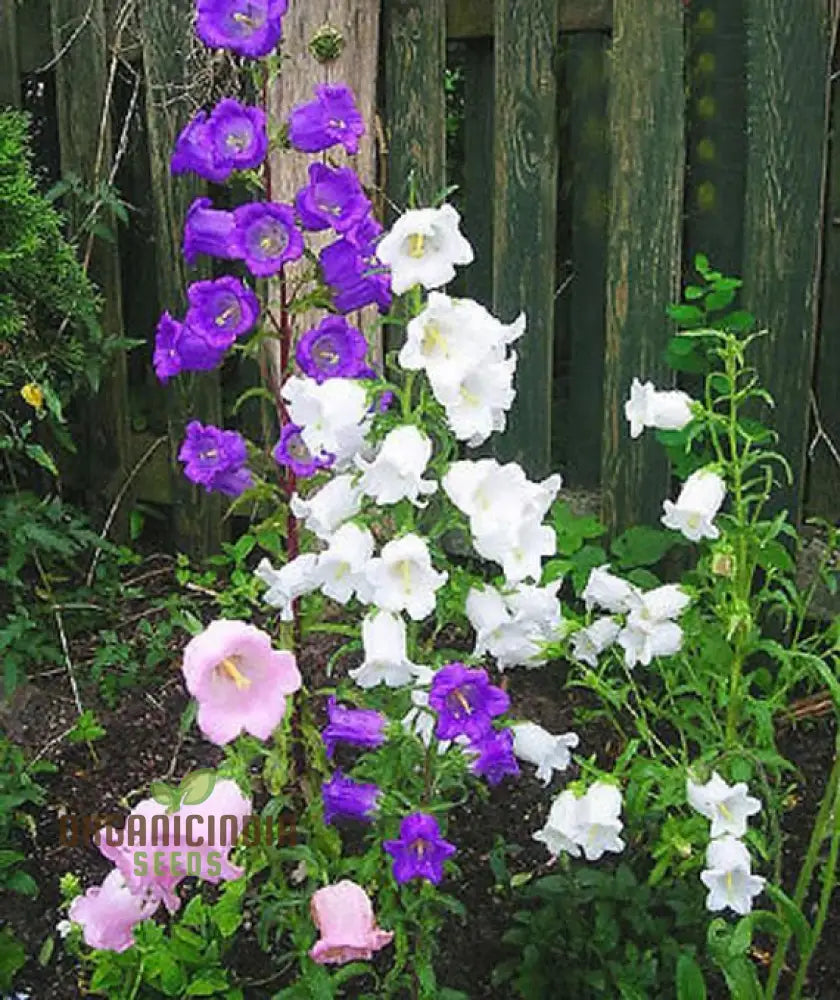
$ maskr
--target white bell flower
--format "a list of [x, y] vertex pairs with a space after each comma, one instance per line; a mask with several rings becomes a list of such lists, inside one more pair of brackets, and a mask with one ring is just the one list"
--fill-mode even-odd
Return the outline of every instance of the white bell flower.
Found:
[[466, 614], [477, 634], [473, 653], [477, 658], [488, 652], [495, 660], [499, 671], [515, 666], [536, 667], [546, 662], [542, 644], [556, 638], [563, 625], [562, 609], [556, 595], [560, 585], [559, 581], [544, 588], [524, 586], [504, 595], [491, 586], [469, 590], [466, 603]]
[[658, 391], [652, 382], [641, 383], [638, 378], [634, 378], [631, 387], [630, 396], [625, 405], [625, 415], [630, 425], [631, 438], [638, 438], [646, 427], [667, 430], [680, 430], [693, 420], [692, 407], [695, 401], [687, 394], [678, 390]]
[[290, 507], [294, 516], [304, 521], [305, 527], [324, 541], [328, 541], [334, 532], [345, 522], [356, 515], [361, 507], [361, 491], [349, 474], [337, 475], [325, 484], [322, 488], [305, 499], [296, 494], [291, 497]]
[[388, 505], [406, 499], [421, 507], [420, 497], [430, 495], [436, 491], [438, 485], [435, 481], [422, 478], [432, 454], [432, 441], [414, 425], [404, 425], [395, 428], [386, 435], [373, 461], [368, 463], [357, 456], [356, 464], [363, 472], [359, 485], [364, 493], [370, 496], [379, 504]]
[[666, 527], [681, 532], [688, 540], [696, 542], [704, 538], [717, 539], [720, 534], [719, 529], [713, 522], [722, 505], [726, 495], [726, 486], [724, 480], [711, 469], [705, 468], [695, 472], [686, 480], [676, 502], [666, 499], [663, 504], [663, 515], [660, 522]]
[[318, 588], [317, 575], [318, 555], [309, 553], [300, 555], [283, 566], [279, 570], [275, 569], [267, 558], [262, 559], [256, 568], [254, 575], [268, 586], [268, 590], [263, 594], [263, 599], [269, 606], [280, 609], [282, 621], [293, 621], [293, 602], [298, 598], [312, 592]]
[[434, 395], [444, 407], [449, 426], [456, 438], [466, 442], [469, 447], [476, 447], [483, 443], [494, 433], [504, 430], [506, 423], [506, 414], [515, 399], [516, 393], [513, 384], [517, 358], [515, 352], [507, 359], [487, 359], [454, 379], [446, 376], [431, 379]]
[[573, 857], [580, 857], [581, 851], [579, 843], [579, 831], [580, 799], [570, 790], [565, 790], [558, 795], [552, 803], [546, 823], [543, 828], [533, 834], [533, 839], [544, 844], [548, 849], [551, 855], [555, 857], [564, 852]]
[[292, 376], [283, 384], [282, 395], [287, 404], [289, 416], [293, 423], [301, 427], [301, 437], [312, 455], [329, 454], [335, 456], [337, 468], [352, 458], [362, 448], [369, 425], [369, 406], [365, 389], [357, 380], [346, 378], [331, 378], [320, 384], [310, 377]]
[[442, 479], [444, 491], [457, 508], [469, 518], [472, 532], [493, 531], [502, 522], [527, 516], [542, 520], [553, 502], [562, 485], [562, 477], [556, 474], [538, 483], [529, 481], [522, 467], [513, 462], [502, 465], [494, 459], [482, 459], [474, 461], [465, 460], [452, 463]]
[[552, 528], [532, 519], [523, 519], [505, 524], [499, 524], [495, 530], [473, 534], [473, 544], [476, 552], [485, 559], [496, 562], [501, 566], [507, 583], [516, 584], [528, 578], [538, 580], [542, 574], [542, 560], [556, 552], [556, 533]]
[[363, 603], [368, 601], [369, 587], [364, 571], [373, 554], [374, 540], [369, 530], [352, 523], [346, 523], [333, 534], [326, 550], [320, 554], [315, 572], [317, 583], [324, 595], [342, 604], [346, 604], [355, 593]]
[[620, 790], [616, 786], [598, 781], [591, 786], [582, 797], [578, 798], [569, 790], [563, 792], [553, 803], [546, 826], [533, 837], [547, 845], [552, 854], [557, 855], [563, 850], [577, 858], [582, 850], [587, 860], [596, 862], [607, 852], [620, 853], [626, 845], [619, 835], [623, 827], [620, 815], [622, 802]]
[[417, 535], [410, 533], [385, 544], [380, 556], [371, 560], [368, 564], [366, 573], [371, 589], [371, 602], [380, 608], [395, 612], [406, 611], [411, 618], [420, 621], [435, 611], [436, 591], [445, 584], [449, 574], [434, 570], [426, 541]]
[[641, 626], [647, 622], [659, 622], [676, 618], [687, 608], [691, 600], [690, 595], [678, 585], [667, 584], [645, 592], [634, 590], [628, 601], [630, 612], [628, 624]]
[[472, 247], [459, 230], [460, 215], [452, 205], [445, 204], [439, 208], [428, 208], [409, 210], [397, 219], [391, 230], [382, 238], [377, 247], [377, 258], [391, 269], [391, 286], [395, 295], [401, 295], [416, 285], [421, 285], [428, 290], [437, 289], [455, 278], [455, 265], [468, 265], [475, 259]]
[[593, 569], [590, 573], [587, 583], [581, 595], [587, 610], [597, 607], [612, 613], [626, 612], [630, 610], [637, 590], [627, 581], [609, 572], [609, 566], [605, 565]]
[[554, 771], [565, 771], [571, 762], [571, 751], [579, 745], [579, 736], [572, 732], [560, 735], [554, 735], [533, 722], [515, 723], [511, 728], [515, 739], [513, 749], [516, 757], [537, 766], [536, 777], [546, 785], [550, 782]]
[[427, 667], [421, 666], [415, 666], [415, 683], [411, 692], [411, 698], [412, 706], [402, 720], [402, 725], [405, 731], [411, 733], [421, 740], [426, 747], [430, 747], [433, 742], [437, 742], [437, 752], [441, 754], [445, 753], [451, 744], [451, 740], [437, 740], [434, 733], [437, 723], [437, 715], [429, 706], [429, 687], [433, 679], [435, 672]]
[[571, 639], [571, 649], [574, 659], [595, 668], [598, 666], [598, 657], [608, 648], [614, 644], [621, 630], [621, 624], [611, 617], [601, 617], [588, 626], [574, 633]]
[[398, 688], [413, 682], [419, 668], [408, 659], [406, 648], [406, 626], [401, 616], [387, 611], [377, 610], [365, 616], [362, 622], [362, 637], [364, 656], [362, 666], [349, 671], [349, 675], [360, 687], [367, 689], [383, 683], [390, 688]]
[[748, 818], [761, 810], [761, 802], [748, 794], [748, 786], [743, 782], [730, 786], [717, 772], [713, 772], [711, 779], [703, 785], [696, 784], [689, 779], [687, 783], [687, 798], [693, 808], [711, 821], [710, 836], [714, 838], [726, 834], [736, 837], [742, 837], [746, 832]]
[[766, 883], [763, 877], [752, 875], [750, 854], [744, 844], [733, 836], [728, 835], [711, 841], [706, 852], [706, 868], [699, 877], [708, 890], [706, 906], [709, 911], [718, 912], [728, 908], [742, 917], [752, 910], [752, 900], [762, 892]]
[[670, 621], [650, 622], [646, 627], [626, 626], [620, 633], [617, 641], [624, 651], [626, 668], [631, 669], [638, 664], [648, 666], [654, 658], [673, 655], [680, 651], [682, 646], [683, 632], [680, 626]]

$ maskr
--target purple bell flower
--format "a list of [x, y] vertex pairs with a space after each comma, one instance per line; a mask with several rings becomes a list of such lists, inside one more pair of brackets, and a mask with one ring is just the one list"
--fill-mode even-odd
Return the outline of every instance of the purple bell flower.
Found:
[[315, 100], [297, 106], [292, 110], [289, 121], [288, 135], [292, 146], [302, 152], [316, 153], [341, 143], [349, 155], [354, 155], [358, 152], [359, 140], [365, 133], [364, 121], [356, 106], [353, 92], [345, 85], [318, 84], [314, 87]]
[[186, 437], [177, 456], [185, 465], [185, 475], [193, 482], [203, 486], [208, 492], [217, 491], [232, 497], [238, 496], [253, 485], [253, 479], [245, 464], [247, 460], [247, 448], [243, 437], [235, 431], [225, 431], [211, 425], [204, 426], [199, 421], [191, 421], [186, 428]]
[[208, 117], [204, 111], [199, 111], [178, 137], [171, 162], [172, 174], [179, 174], [191, 171], [216, 184], [227, 182], [234, 170], [254, 169], [264, 161], [268, 147], [265, 113], [258, 107], [247, 107], [232, 99], [223, 99]]
[[264, 202], [245, 205], [234, 211], [235, 228], [232, 240], [236, 255], [244, 260], [251, 273], [261, 278], [277, 274], [286, 263], [300, 258], [304, 251], [303, 236], [295, 224], [294, 210], [288, 205]]
[[296, 348], [296, 357], [298, 364], [305, 374], [316, 380], [319, 384], [333, 377], [353, 378], [364, 377], [368, 367], [364, 364], [368, 346], [364, 335], [340, 316], [328, 316], [316, 327], [307, 331], [299, 341]]
[[298, 192], [294, 203], [303, 226], [307, 230], [320, 231], [331, 227], [342, 233], [355, 228], [370, 211], [371, 203], [364, 194], [358, 176], [352, 168], [347, 167], [334, 169], [319, 163], [312, 163], [309, 168], [309, 184]]
[[338, 705], [335, 698], [331, 697], [328, 702], [328, 724], [323, 731], [322, 735], [328, 758], [332, 759], [336, 743], [347, 743], [354, 746], [374, 750], [385, 742], [384, 732], [386, 724], [385, 716], [376, 710], [354, 709]]
[[191, 284], [187, 291], [189, 308], [186, 319], [187, 324], [203, 333], [208, 342], [226, 350], [236, 339], [252, 330], [260, 314], [259, 302], [255, 293], [237, 278], [227, 276], [215, 280], [201, 281]]
[[492, 730], [492, 718], [501, 715], [509, 709], [510, 701], [506, 692], [490, 683], [486, 670], [470, 669], [457, 662], [445, 666], [434, 675], [429, 695], [429, 706], [439, 714], [435, 734], [440, 740], [450, 740], [462, 735], [477, 743]]
[[235, 230], [234, 212], [213, 209], [210, 198], [197, 198], [191, 205], [186, 216], [183, 251], [187, 263], [192, 265], [200, 254], [227, 259], [234, 259], [237, 255], [233, 242]]
[[199, 111], [195, 116], [183, 129], [177, 138], [170, 166], [174, 175], [192, 172], [214, 183], [221, 184], [227, 180], [231, 171], [225, 162], [217, 163], [213, 153], [213, 148], [208, 121], [207, 112]]
[[287, 9], [288, 0], [198, 0], [197, 33], [202, 42], [210, 48], [225, 48], [245, 57], [258, 58], [266, 56], [276, 48], [282, 37], [282, 18]]
[[393, 874], [398, 884], [403, 884], [415, 878], [421, 878], [437, 885], [443, 878], [443, 863], [456, 852], [456, 846], [442, 838], [437, 820], [431, 814], [415, 813], [402, 820], [399, 839], [383, 841], [383, 849], [393, 857]]
[[169, 378], [179, 375], [183, 368], [180, 355], [178, 351], [178, 341], [183, 325], [172, 317], [168, 312], [164, 312], [159, 321], [156, 332], [153, 360], [153, 365], [157, 378], [162, 382], [166, 382]]
[[280, 440], [273, 450], [273, 456], [279, 465], [289, 468], [296, 478], [309, 478], [322, 469], [330, 467], [334, 461], [334, 457], [329, 455], [313, 456], [301, 435], [302, 427], [288, 422], [282, 429]]
[[324, 806], [324, 819], [327, 824], [332, 824], [336, 818], [350, 818], [369, 822], [374, 815], [381, 792], [376, 784], [358, 782], [344, 775], [341, 771], [337, 770], [331, 779], [322, 785], [322, 794]]
[[389, 274], [374, 271], [369, 260], [348, 239], [342, 239], [323, 248], [319, 256], [325, 283], [333, 290], [335, 308], [341, 313], [352, 312], [374, 303], [383, 314], [390, 309], [392, 299]]
[[205, 371], [214, 369], [221, 363], [229, 344], [218, 339], [212, 340], [202, 330], [192, 326], [188, 323], [181, 323], [173, 319], [168, 313], [164, 313], [157, 327], [153, 363], [159, 381], [164, 382], [183, 371]]
[[471, 770], [476, 774], [484, 776], [490, 785], [494, 786], [500, 783], [506, 775], [519, 775], [520, 771], [513, 749], [514, 741], [512, 732], [508, 729], [497, 731], [492, 731], [470, 747], [477, 755], [471, 766]]

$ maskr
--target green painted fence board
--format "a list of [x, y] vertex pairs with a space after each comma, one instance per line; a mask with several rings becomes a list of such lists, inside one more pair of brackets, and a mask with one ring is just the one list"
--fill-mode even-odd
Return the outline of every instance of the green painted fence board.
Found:
[[[187, 53], [198, 59], [202, 50], [193, 43], [192, 7], [177, 0], [141, 0], [143, 54], [147, 83], [146, 107], [160, 307], [180, 316], [184, 312], [187, 281], [206, 276], [192, 272], [188, 276], [181, 251], [184, 220], [188, 206], [202, 191], [195, 182], [185, 178], [173, 178], [168, 167], [177, 134], [194, 113], [194, 94], [189, 87], [196, 69]], [[186, 422], [192, 418], [218, 425], [222, 423], [219, 379], [216, 372], [191, 374], [188, 381], [175, 379], [167, 394], [175, 539], [178, 548], [196, 557], [218, 548], [221, 540], [221, 505], [217, 494], [209, 494], [186, 481], [177, 455]]]
[[16, 0], [0, 0], [0, 108], [11, 106], [19, 108], [21, 99], [20, 84], [20, 74], [18, 56], [16, 5]]
[[[447, 0], [447, 25], [448, 33], [451, 38], [470, 38], [490, 36], [494, 30], [494, 0]], [[558, 0], [558, 23], [560, 30], [567, 32], [608, 30], [612, 21], [612, 0]]]
[[667, 465], [662, 450], [650, 435], [631, 441], [623, 410], [633, 376], [664, 384], [667, 374], [662, 355], [672, 329], [664, 310], [677, 294], [681, 264], [681, 241], [685, 147], [683, 5], [672, 0], [615, 0], [611, 72], [610, 125], [612, 148], [606, 318], [606, 341], [602, 454], [603, 513], [613, 532], [634, 523], [656, 521], [668, 486]]
[[466, 152], [464, 168], [464, 189], [461, 193], [464, 218], [463, 228], [475, 252], [475, 261], [462, 271], [465, 293], [489, 308], [492, 302], [493, 288], [493, 229], [494, 173], [489, 167], [493, 160], [494, 150], [494, 125], [493, 102], [494, 59], [492, 42], [488, 39], [478, 39], [467, 44], [463, 66], [464, 80], [464, 148]]
[[599, 486], [601, 443], [604, 407], [603, 392], [605, 336], [605, 296], [610, 148], [607, 115], [608, 84], [607, 67], [608, 37], [599, 33], [580, 33], [567, 37], [565, 90], [569, 99], [569, 132], [571, 187], [571, 275], [567, 290], [570, 361], [569, 398], [563, 418], [567, 425], [565, 469], [570, 486], [590, 488]]
[[777, 402], [773, 423], [780, 436], [780, 449], [793, 464], [794, 486], [779, 492], [777, 500], [796, 520], [801, 510], [808, 426], [808, 408], [814, 356], [818, 283], [820, 269], [825, 145], [828, 30], [825, 0], [748, 0], [748, 146], [745, 214], [744, 301], [770, 333], [757, 356], [761, 378]]
[[551, 459], [551, 403], [556, 277], [557, 175], [558, 171], [556, 42], [558, 33], [558, 9], [556, 0], [510, 0], [495, 7], [495, 96], [494, 311], [505, 323], [524, 310], [528, 316], [528, 330], [516, 346], [519, 358], [516, 378], [517, 396], [508, 421], [508, 428], [498, 444], [500, 457], [520, 462], [533, 477], [547, 473]]

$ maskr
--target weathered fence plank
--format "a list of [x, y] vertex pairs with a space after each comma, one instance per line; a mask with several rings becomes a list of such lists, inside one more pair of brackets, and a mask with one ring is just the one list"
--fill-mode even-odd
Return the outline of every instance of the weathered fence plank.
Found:
[[464, 189], [462, 195], [465, 234], [474, 248], [475, 258], [473, 264], [462, 272], [466, 294], [489, 307], [493, 297], [493, 229], [494, 173], [489, 167], [494, 157], [494, 111], [492, 98], [494, 83], [494, 58], [492, 42], [488, 39], [476, 39], [467, 44], [463, 65], [464, 81], [464, 148], [466, 152], [464, 167]]
[[528, 313], [528, 331], [516, 346], [519, 356], [516, 379], [517, 395], [506, 432], [499, 444], [500, 455], [520, 462], [534, 476], [547, 472], [551, 462], [551, 412], [555, 293], [556, 289], [557, 178], [558, 173], [556, 44], [558, 33], [558, 10], [556, 0], [511, 0], [495, 8], [495, 93], [494, 310], [503, 321], [510, 322], [522, 309]]
[[571, 363], [568, 406], [563, 418], [571, 430], [566, 436], [567, 469], [570, 486], [593, 488], [599, 485], [602, 425], [605, 329], [605, 293], [610, 149], [607, 116], [608, 83], [607, 68], [608, 39], [602, 33], [578, 33], [566, 38], [566, 90], [570, 99], [569, 140], [573, 158], [569, 166], [571, 173], [571, 273], [567, 291]]
[[16, 0], [0, 0], [0, 108], [9, 106], [18, 107], [21, 101], [17, 33]]
[[779, 448], [791, 462], [795, 479], [792, 488], [779, 491], [777, 507], [786, 506], [795, 521], [801, 512], [807, 439], [809, 396], [813, 366], [821, 250], [826, 134], [826, 91], [828, 76], [828, 31], [825, 0], [748, 0], [748, 137], [744, 272], [746, 305], [769, 332], [757, 351], [759, 375], [777, 402], [772, 424], [779, 434]]
[[658, 517], [668, 484], [665, 454], [649, 434], [639, 441], [631, 441], [622, 409], [634, 375], [663, 384], [667, 374], [662, 356], [671, 328], [664, 309], [677, 293], [681, 266], [681, 235], [685, 151], [683, 5], [669, 0], [615, 0], [611, 72], [610, 128], [613, 145], [612, 156], [607, 288], [606, 353], [602, 455], [603, 513], [613, 532], [636, 522], [651, 522]]
[[[494, 30], [493, 24], [495, 0], [447, 0], [447, 33], [450, 38], [472, 38], [490, 36]], [[612, 23], [612, 0], [558, 0], [559, 29], [564, 32], [583, 31], [608, 31]]]
[[[157, 290], [161, 308], [182, 316], [188, 277], [181, 250], [184, 219], [189, 204], [203, 189], [194, 181], [183, 177], [173, 178], [168, 165], [177, 135], [208, 95], [195, 92], [196, 60], [203, 58], [203, 51], [194, 36], [191, 5], [175, 0], [141, 0], [143, 57], [147, 83], [146, 108], [157, 270]], [[216, 424], [222, 424], [219, 378], [216, 372], [199, 372], [190, 376], [191, 391], [187, 394], [177, 381], [167, 392], [175, 542], [178, 548], [196, 557], [218, 549], [221, 539], [221, 505], [217, 494], [208, 494], [187, 481], [177, 457], [186, 422], [192, 418]]]
[[391, 200], [401, 209], [407, 205], [411, 177], [419, 205], [429, 205], [445, 186], [445, 119], [444, 74], [446, 62], [445, 43], [445, 0], [384, 0], [385, 75], [386, 140], [388, 151], [387, 180], [386, 189]]
[[[112, 161], [109, 72], [103, 0], [50, 0], [50, 20], [56, 63], [56, 97], [61, 153], [62, 176], [77, 175], [91, 194], [100, 182], [107, 181]], [[128, 470], [130, 449], [126, 354], [118, 352], [102, 382], [98, 400], [90, 403], [83, 430], [87, 438], [85, 453], [89, 464], [88, 487], [96, 494], [111, 499], [116, 495]], [[107, 333], [121, 336], [124, 331], [119, 253], [115, 234], [114, 243], [82, 233], [82, 254], [91, 277], [101, 290], [103, 303], [101, 321]], [[90, 214], [90, 205], [82, 201], [69, 205], [77, 226]], [[116, 234], [116, 219], [100, 205], [101, 219]], [[123, 509], [114, 522], [114, 534], [124, 534], [126, 523]], [[109, 478], [103, 492], [103, 466]]]

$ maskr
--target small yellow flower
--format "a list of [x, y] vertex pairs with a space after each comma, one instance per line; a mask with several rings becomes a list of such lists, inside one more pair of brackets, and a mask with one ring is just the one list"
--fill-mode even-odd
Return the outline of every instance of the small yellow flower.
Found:
[[35, 383], [29, 383], [22, 387], [20, 394], [24, 401], [34, 408], [40, 410], [44, 404], [44, 394], [40, 387]]

